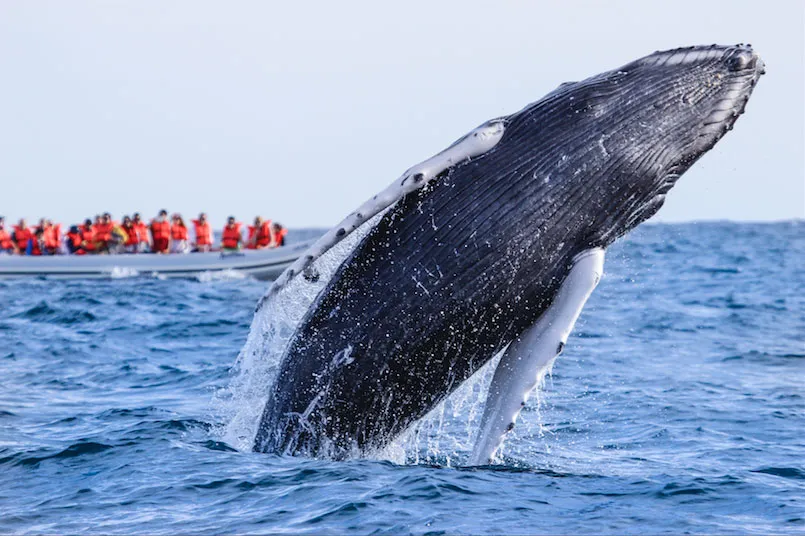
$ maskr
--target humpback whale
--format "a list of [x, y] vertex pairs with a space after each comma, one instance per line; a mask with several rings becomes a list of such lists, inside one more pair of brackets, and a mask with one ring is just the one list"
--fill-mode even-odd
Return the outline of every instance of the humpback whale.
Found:
[[734, 126], [765, 67], [749, 45], [690, 47], [658, 52], [579, 82], [565, 83], [540, 100], [515, 113], [486, 122], [437, 155], [413, 167], [328, 232], [272, 285], [258, 309], [297, 277], [316, 279], [316, 260], [357, 229], [372, 226], [330, 278], [296, 328], [285, 349], [255, 436], [254, 451], [341, 459], [382, 449], [426, 414], [497, 354], [503, 352], [491, 384], [470, 464], [487, 464], [513, 426], [539, 376], [560, 352], [584, 304], [601, 277], [606, 247], [657, 212], [676, 180]]

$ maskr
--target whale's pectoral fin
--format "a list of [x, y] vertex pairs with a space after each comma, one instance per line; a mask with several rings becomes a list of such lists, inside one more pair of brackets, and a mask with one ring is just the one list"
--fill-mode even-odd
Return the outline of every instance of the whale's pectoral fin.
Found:
[[473, 465], [487, 464], [501, 445], [505, 434], [512, 429], [531, 392], [547, 370], [548, 366], [561, 351], [584, 305], [599, 281], [603, 271], [604, 249], [594, 248], [579, 254], [551, 304], [534, 325], [529, 328], [508, 346], [497, 367], [491, 382], [479, 433], [469, 463]]
[[310, 270], [311, 265], [319, 258], [373, 217], [392, 205], [409, 193], [424, 187], [444, 171], [471, 158], [479, 156], [491, 150], [502, 138], [504, 130], [504, 119], [494, 119], [483, 124], [455, 142], [445, 150], [407, 170], [402, 176], [384, 190], [367, 201], [324, 235], [317, 241], [277, 279], [261, 302], [284, 286], [297, 275], [302, 274], [308, 279], [315, 276], [315, 270]]

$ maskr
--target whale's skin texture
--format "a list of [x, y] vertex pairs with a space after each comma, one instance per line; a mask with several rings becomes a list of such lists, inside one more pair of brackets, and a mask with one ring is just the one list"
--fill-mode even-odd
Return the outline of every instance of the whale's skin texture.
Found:
[[529, 326], [547, 309], [571, 267], [574, 256], [592, 247], [604, 248], [656, 212], [678, 177], [733, 127], [765, 66], [749, 46], [713, 46], [662, 51], [580, 82], [564, 84], [543, 99], [502, 120], [506, 128], [499, 143], [485, 153], [452, 166], [424, 188], [405, 195], [380, 220], [337, 271], [298, 326], [287, 347], [261, 419], [254, 446], [255, 451], [342, 458], [382, 448], [428, 412]]

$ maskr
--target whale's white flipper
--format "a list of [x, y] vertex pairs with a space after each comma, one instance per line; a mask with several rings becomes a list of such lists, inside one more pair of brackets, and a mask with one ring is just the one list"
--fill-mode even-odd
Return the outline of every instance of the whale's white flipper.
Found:
[[583, 252], [576, 257], [573, 265], [550, 307], [540, 316], [539, 320], [508, 346], [497, 367], [491, 382], [479, 433], [469, 463], [473, 465], [487, 464], [500, 446], [506, 433], [512, 429], [521, 410], [549, 364], [561, 351], [584, 305], [603, 274], [604, 249], [594, 248]]
[[380, 212], [391, 206], [407, 194], [425, 186], [445, 170], [462, 162], [481, 155], [489, 151], [501, 140], [505, 128], [503, 119], [493, 119], [479, 126], [436, 155], [410, 168], [399, 178], [381, 192], [365, 202], [358, 208], [314, 243], [296, 262], [287, 268], [280, 277], [276, 279], [261, 303], [284, 286], [292, 279], [309, 268], [313, 262]]

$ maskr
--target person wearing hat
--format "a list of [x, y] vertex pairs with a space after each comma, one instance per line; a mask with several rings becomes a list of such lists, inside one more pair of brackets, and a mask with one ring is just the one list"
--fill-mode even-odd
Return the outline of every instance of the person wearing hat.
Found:
[[88, 254], [97, 252], [97, 246], [95, 242], [95, 228], [91, 219], [87, 218], [83, 225], [78, 228], [81, 234], [81, 249]]
[[86, 254], [86, 250], [82, 247], [83, 241], [83, 237], [82, 232], [78, 225], [71, 226], [66, 234], [66, 244], [69, 254], [78, 255], [82, 255]]

